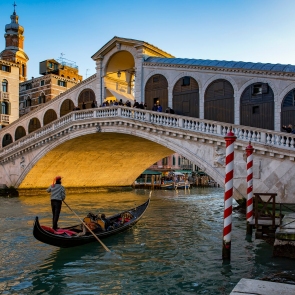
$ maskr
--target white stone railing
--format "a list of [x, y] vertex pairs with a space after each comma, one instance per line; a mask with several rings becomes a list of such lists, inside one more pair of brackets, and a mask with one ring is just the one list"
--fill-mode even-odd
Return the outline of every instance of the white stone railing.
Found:
[[[70, 113], [41, 128], [1, 149], [0, 150], [0, 158], [16, 149], [30, 144], [37, 139], [43, 137], [66, 126], [84, 121], [89, 121], [94, 124], [98, 124], [100, 119], [107, 118], [121, 119], [132, 120], [139, 122], [150, 123], [152, 127], [156, 125], [160, 127], [171, 128], [171, 131], [178, 129], [185, 131], [189, 131], [197, 133], [199, 137], [207, 137], [213, 135], [223, 137], [228, 133], [231, 127], [238, 140], [254, 142], [281, 149], [283, 153], [289, 154], [290, 150], [295, 152], [295, 135], [289, 133], [273, 131], [244, 126], [207, 120], [165, 113], [160, 113], [147, 110], [116, 106], [106, 107], [91, 109], [76, 111]], [[6, 134], [8, 127], [0, 131], [1, 135]]]

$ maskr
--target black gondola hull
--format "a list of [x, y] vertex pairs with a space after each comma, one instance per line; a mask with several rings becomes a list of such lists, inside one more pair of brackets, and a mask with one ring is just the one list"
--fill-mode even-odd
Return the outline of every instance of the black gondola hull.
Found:
[[[82, 236], [72, 236], [60, 235], [49, 232], [43, 229], [40, 224], [38, 216], [37, 216], [34, 223], [33, 234], [36, 239], [44, 243], [54, 246], [62, 248], [66, 248], [78, 246], [86, 244], [97, 241], [97, 240], [90, 232], [86, 235]], [[111, 220], [116, 218], [121, 215], [121, 213], [127, 212], [132, 213], [133, 217], [130, 221], [119, 227], [114, 229], [97, 233], [96, 234], [97, 237], [102, 240], [113, 235], [120, 233], [129, 229], [135, 225], [143, 215], [149, 204], [150, 200], [149, 198], [145, 203], [137, 207], [124, 211], [109, 218]], [[70, 230], [77, 227], [78, 225], [73, 226], [65, 229]]]

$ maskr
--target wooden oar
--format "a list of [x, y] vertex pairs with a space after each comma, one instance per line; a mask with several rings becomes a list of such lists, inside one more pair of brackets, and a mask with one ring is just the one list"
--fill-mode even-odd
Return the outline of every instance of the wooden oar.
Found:
[[73, 211], [67, 203], [63, 200], [64, 204], [70, 209], [82, 223], [91, 233], [104, 248], [106, 251], [111, 252], [109, 248], [98, 238], [95, 234], [82, 219]]

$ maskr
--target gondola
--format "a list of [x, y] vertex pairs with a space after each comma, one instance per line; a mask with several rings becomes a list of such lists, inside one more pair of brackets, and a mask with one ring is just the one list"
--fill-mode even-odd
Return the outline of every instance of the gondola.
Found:
[[[44, 243], [54, 246], [62, 248], [66, 248], [78, 246], [97, 241], [95, 237], [88, 231], [83, 234], [83, 227], [81, 223], [80, 224], [64, 228], [60, 230], [56, 231], [48, 227], [40, 225], [38, 216], [36, 216], [33, 229], [33, 234], [36, 239]], [[143, 215], [147, 208], [150, 202], [150, 197], [146, 202], [138, 206], [133, 208], [114, 215], [108, 218], [109, 222], [111, 226], [108, 229], [104, 230], [99, 227], [93, 231], [98, 238], [102, 240], [107, 237], [123, 232], [135, 225]], [[125, 218], [127, 216], [130, 218]]]

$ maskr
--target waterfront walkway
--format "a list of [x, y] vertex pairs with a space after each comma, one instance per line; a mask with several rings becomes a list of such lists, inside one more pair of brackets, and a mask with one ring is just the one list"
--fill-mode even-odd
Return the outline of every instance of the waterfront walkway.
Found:
[[242, 278], [239, 282], [235, 287], [230, 294], [231, 295], [245, 295], [249, 294], [262, 295], [286, 295], [295, 294], [295, 285], [265, 281], [249, 279]]

